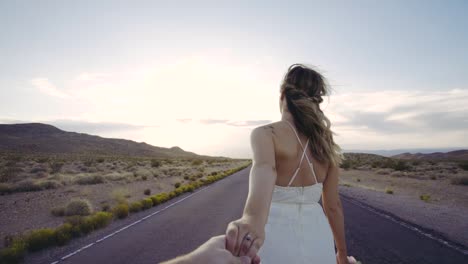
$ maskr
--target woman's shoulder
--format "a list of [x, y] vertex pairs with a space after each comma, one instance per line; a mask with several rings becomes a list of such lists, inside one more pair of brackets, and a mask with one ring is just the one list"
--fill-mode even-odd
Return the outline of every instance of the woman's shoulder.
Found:
[[283, 125], [284, 121], [279, 120], [279, 121], [272, 122], [265, 124], [260, 125], [256, 127], [254, 127], [251, 133], [254, 134], [264, 134], [262, 135], [270, 134], [274, 136], [276, 135], [282, 125]]
[[265, 124], [263, 124], [254, 128], [254, 130], [257, 129], [272, 129], [277, 128], [284, 125], [285, 123], [285, 121], [279, 120], [278, 121], [272, 122]]
[[251, 133], [253, 133], [251, 135], [255, 137], [266, 137], [273, 138], [273, 142], [274, 141], [278, 140], [276, 139], [283, 136], [280, 135], [283, 135], [287, 125], [285, 121], [280, 120], [278, 121], [272, 122], [258, 126], [253, 129]]

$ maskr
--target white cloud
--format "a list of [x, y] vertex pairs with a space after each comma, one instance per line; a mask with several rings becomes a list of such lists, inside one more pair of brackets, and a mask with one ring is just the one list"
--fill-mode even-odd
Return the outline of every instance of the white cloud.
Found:
[[110, 74], [102, 73], [95, 73], [83, 72], [77, 76], [75, 80], [78, 81], [83, 82], [87, 82], [96, 81], [105, 80], [106, 77], [110, 77], [111, 76]]
[[[338, 141], [349, 148], [385, 148], [389, 149], [411, 147], [468, 147], [468, 139], [465, 135], [468, 130], [468, 89], [453, 89], [445, 91], [426, 91], [422, 90], [404, 91], [361, 91], [332, 95], [330, 99], [330, 103], [326, 108], [325, 112], [332, 121], [332, 129], [338, 133]], [[334, 116], [341, 117], [334, 120]]]
[[[75, 117], [82, 121], [139, 124], [143, 126], [161, 126], [157, 128], [145, 128], [133, 130], [132, 134], [106, 131], [106, 135], [119, 136], [160, 146], [178, 145], [184, 149], [209, 154], [237, 153], [236, 156], [250, 156], [248, 133], [256, 126], [281, 119], [278, 105], [279, 83], [286, 68], [280, 68], [270, 57], [251, 62], [240, 62], [235, 60], [235, 55], [228, 51], [215, 54], [198, 54], [178, 59], [170, 59], [142, 67], [131, 67], [117, 71], [104, 73], [83, 72], [65, 84], [68, 93], [63, 93], [44, 78], [35, 79], [34, 84], [44, 92], [56, 96], [69, 96], [85, 105]], [[338, 87], [328, 100], [324, 100], [322, 108], [331, 121], [337, 142], [345, 148], [374, 149], [378, 148], [437, 147], [468, 146], [468, 139], [465, 135], [468, 130], [468, 89], [433, 91], [423, 89], [382, 91], [374, 90], [348, 91], [344, 92]], [[66, 112], [57, 119], [68, 119]]]
[[36, 78], [31, 80], [31, 84], [41, 91], [41, 92], [50, 96], [52, 96], [62, 98], [68, 98], [69, 96], [68, 94], [60, 90], [51, 83], [50, 82], [47, 78]]

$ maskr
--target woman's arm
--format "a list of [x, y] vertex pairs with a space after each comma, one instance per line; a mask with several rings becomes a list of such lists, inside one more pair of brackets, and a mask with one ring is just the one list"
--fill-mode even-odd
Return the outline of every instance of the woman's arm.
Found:
[[[253, 153], [253, 161], [249, 178], [249, 190], [242, 218], [229, 223], [226, 231], [227, 245], [227, 249], [235, 255], [247, 255], [253, 258], [263, 243], [265, 237], [264, 230], [268, 217], [273, 191], [277, 176], [273, 138], [273, 128], [270, 126], [262, 126], [254, 129], [251, 133], [251, 146]], [[240, 246], [250, 244], [248, 243], [241, 244], [248, 232], [253, 239], [253, 244], [249, 247]]]
[[347, 256], [347, 249], [345, 239], [344, 218], [342, 206], [338, 191], [339, 167], [335, 166], [330, 166], [328, 170], [326, 180], [325, 178], [322, 196], [322, 201], [324, 210], [327, 217], [333, 233], [337, 250], [340, 256]]

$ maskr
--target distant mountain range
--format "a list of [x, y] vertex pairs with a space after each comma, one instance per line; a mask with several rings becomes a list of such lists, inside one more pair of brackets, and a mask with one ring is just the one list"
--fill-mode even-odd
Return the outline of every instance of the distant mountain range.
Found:
[[383, 156], [390, 157], [395, 156], [399, 154], [424, 154], [441, 153], [450, 152], [452, 151], [468, 149], [468, 147], [465, 148], [461, 147], [459, 148], [424, 148], [404, 149], [382, 150], [349, 150], [345, 149], [344, 151], [345, 153], [349, 152], [356, 153], [364, 153], [375, 154]]
[[[192, 152], [186, 151], [176, 146], [168, 148], [153, 146], [144, 142], [139, 143], [131, 140], [112, 138], [105, 138], [98, 136], [74, 132], [68, 132], [51, 125], [40, 123], [23, 123], [21, 124], [0, 124], [0, 152], [32, 153], [49, 154], [68, 154], [99, 155], [138, 156], [163, 157], [200, 158], [226, 158], [200, 155]], [[452, 148], [444, 149], [406, 149], [384, 150], [344, 150], [345, 153], [363, 153], [374, 154], [388, 157], [406, 159], [459, 159], [468, 160], [468, 150]]]
[[468, 160], [468, 150], [455, 150], [457, 151], [443, 152], [437, 152], [425, 154], [421, 153], [414, 153], [416, 154], [408, 153], [404, 153], [392, 156], [392, 158], [407, 159], [429, 159], [440, 160], [444, 159], [455, 160]]
[[199, 155], [192, 152], [185, 151], [179, 147], [166, 148], [153, 146], [143, 142], [139, 143], [131, 140], [108, 138], [82, 133], [70, 132], [64, 131], [51, 125], [40, 123], [26, 123], [22, 124], [0, 124], [0, 152], [30, 153], [53, 154], [79, 154], [110, 155], [133, 156], [167, 157], [200, 158], [213, 158], [215, 157]]

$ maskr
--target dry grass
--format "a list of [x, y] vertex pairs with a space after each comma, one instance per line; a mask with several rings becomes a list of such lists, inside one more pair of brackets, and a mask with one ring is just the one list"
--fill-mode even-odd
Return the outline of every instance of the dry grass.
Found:
[[[112, 212], [117, 205], [125, 203], [129, 204], [146, 198], [150, 198], [162, 192], [170, 193], [175, 190], [174, 183], [179, 182], [179, 188], [188, 184], [197, 184], [201, 179], [209, 183], [209, 177], [217, 175], [221, 172], [238, 167], [246, 162], [246, 160], [221, 159], [217, 160], [203, 161], [198, 165], [192, 165], [193, 160], [187, 159], [160, 159], [155, 162], [150, 158], [127, 158], [115, 157], [101, 159], [89, 157], [70, 158], [54, 157], [43, 158], [27, 157], [12, 158], [0, 155], [0, 194], [2, 194], [2, 213], [0, 217], [0, 239], [3, 240], [5, 236], [26, 230], [48, 226], [53, 227], [62, 222], [65, 215], [66, 201], [70, 201], [76, 198], [86, 198], [93, 206], [93, 211], [100, 210]], [[117, 209], [119, 217], [124, 217], [126, 209], [124, 205]], [[172, 195], [191, 190], [185, 188], [176, 190]], [[51, 173], [53, 168], [50, 166], [55, 166], [54, 173]], [[148, 206], [149, 200], [144, 206]]]
[[[385, 168], [369, 166], [365, 166], [366, 161], [361, 157], [358, 169], [343, 169], [340, 180], [342, 185], [347, 186], [351, 186], [383, 192], [389, 194], [399, 195], [425, 201], [430, 201], [434, 203], [457, 204], [468, 204], [468, 198], [465, 194], [467, 191], [464, 186], [468, 185], [468, 172], [459, 166], [459, 162], [449, 161], [426, 161], [422, 160], [412, 161], [405, 161], [407, 166], [402, 166], [395, 168]], [[368, 162], [375, 162], [374, 159]], [[390, 164], [398, 164], [394, 162]]]

